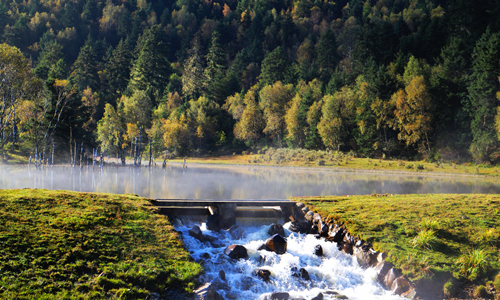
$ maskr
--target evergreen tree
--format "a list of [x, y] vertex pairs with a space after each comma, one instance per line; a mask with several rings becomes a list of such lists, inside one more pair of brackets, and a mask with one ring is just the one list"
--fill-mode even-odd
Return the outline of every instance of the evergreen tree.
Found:
[[106, 66], [111, 93], [115, 94], [121, 94], [126, 88], [128, 84], [130, 76], [131, 63], [132, 55], [128, 43], [122, 39], [117, 46], [112, 52], [111, 56], [107, 62], [107, 66]]
[[98, 73], [96, 53], [95, 53], [92, 40], [90, 36], [89, 36], [85, 44], [81, 49], [78, 57], [73, 66], [73, 71], [71, 75], [72, 79], [71, 79], [79, 91], [83, 91], [85, 88], [89, 87], [93, 90], [98, 90], [98, 81], [99, 83]]
[[225, 72], [227, 67], [226, 54], [222, 46], [219, 42], [220, 33], [215, 30], [212, 35], [211, 45], [206, 56], [207, 65], [204, 71], [204, 87], [210, 97], [217, 103], [222, 104], [226, 97], [227, 97]]
[[137, 59], [134, 61], [130, 75], [129, 89], [134, 90], [147, 90], [151, 88], [151, 92], [158, 97], [162, 96], [165, 88], [168, 84], [169, 78], [172, 72], [169, 61], [167, 59], [168, 53], [165, 38], [165, 33], [159, 25], [155, 25], [145, 31], [138, 41], [136, 47]]
[[262, 62], [261, 73], [259, 77], [260, 83], [263, 86], [270, 85], [278, 81], [285, 82], [289, 66], [286, 54], [281, 47], [278, 47], [268, 54]]
[[469, 110], [472, 118], [471, 127], [473, 137], [473, 141], [469, 150], [475, 159], [480, 161], [489, 160], [489, 155], [497, 147], [498, 142], [494, 128], [495, 109], [497, 105], [496, 93], [500, 88], [498, 77], [500, 74], [500, 33], [493, 33], [488, 29], [477, 42], [473, 54], [473, 58], [472, 73], [469, 78], [468, 88], [469, 96]]
[[200, 96], [202, 92], [203, 70], [203, 64], [201, 44], [201, 40], [199, 35], [197, 34], [192, 41], [192, 46], [188, 53], [188, 57], [184, 64], [184, 67], [182, 77], [182, 91], [184, 96], [188, 99], [196, 99]]
[[337, 65], [340, 60], [340, 57], [337, 52], [338, 47], [335, 34], [329, 28], [320, 38], [316, 47], [319, 65], [319, 74], [322, 81], [325, 82], [329, 81], [331, 77], [334, 72]]

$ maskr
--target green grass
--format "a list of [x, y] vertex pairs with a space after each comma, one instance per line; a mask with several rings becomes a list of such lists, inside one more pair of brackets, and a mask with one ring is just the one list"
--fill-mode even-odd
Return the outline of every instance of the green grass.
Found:
[[202, 271], [201, 266], [191, 261], [189, 254], [183, 245], [173, 227], [165, 217], [156, 213], [156, 209], [144, 198], [128, 195], [121, 196], [109, 194], [86, 193], [26, 189], [22, 190], [0, 190], [0, 299], [145, 299], [152, 291], [164, 295], [166, 289], [186, 292], [190, 292], [194, 286], [194, 280]]
[[484, 282], [492, 279], [500, 270], [500, 254], [498, 247], [498, 234], [497, 229], [500, 225], [500, 195], [468, 195], [429, 194], [425, 195], [386, 195], [311, 197], [294, 198], [294, 200], [306, 203], [311, 209], [320, 213], [324, 216], [344, 221], [349, 231], [353, 234], [371, 242], [376, 250], [387, 252], [389, 259], [402, 269], [404, 274], [415, 281], [428, 280], [436, 274], [447, 274], [467, 280], [478, 280]]

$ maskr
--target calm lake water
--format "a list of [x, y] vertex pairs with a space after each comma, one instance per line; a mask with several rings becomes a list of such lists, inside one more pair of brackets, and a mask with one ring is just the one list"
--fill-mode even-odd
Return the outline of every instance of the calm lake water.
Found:
[[151, 198], [216, 199], [286, 199], [293, 196], [345, 195], [384, 193], [395, 194], [424, 193], [500, 193], [500, 181], [493, 178], [409, 175], [335, 171], [301, 168], [246, 166], [230, 166], [191, 164], [184, 170], [181, 165], [173, 164], [166, 169], [156, 168], [156, 169], [108, 166], [102, 169], [89, 167], [83, 169], [59, 166], [42, 170], [29, 169], [25, 167], [5, 166], [0, 165], [0, 188], [26, 188], [59, 189], [90, 192], [101, 192], [122, 194], [129, 193]]

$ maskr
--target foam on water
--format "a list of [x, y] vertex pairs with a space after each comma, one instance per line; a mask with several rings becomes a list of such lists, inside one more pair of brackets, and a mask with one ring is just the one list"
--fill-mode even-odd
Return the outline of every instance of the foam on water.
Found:
[[[378, 284], [376, 280], [376, 272], [373, 268], [362, 269], [354, 256], [348, 255], [339, 251], [336, 244], [317, 239], [313, 236], [295, 233], [288, 230], [290, 223], [284, 225], [287, 241], [287, 252], [282, 255], [267, 251], [258, 249], [269, 236], [268, 231], [270, 224], [238, 224], [227, 231], [222, 230], [218, 233], [207, 230], [205, 223], [184, 222], [176, 222], [176, 229], [183, 233], [184, 242], [195, 260], [202, 260], [206, 272], [201, 279], [206, 282], [212, 282], [220, 294], [226, 299], [256, 299], [263, 300], [273, 292], [288, 292], [291, 298], [299, 298], [310, 299], [323, 292], [325, 299], [337, 299], [332, 295], [328, 295], [327, 291], [334, 291], [346, 296], [350, 299], [402, 299], [401, 297], [393, 295]], [[232, 244], [239, 244], [245, 246], [249, 255], [249, 259], [233, 260], [224, 254], [224, 248]], [[204, 235], [216, 237], [216, 241], [211, 243], [207, 242], [202, 243], [188, 234], [189, 229], [198, 224]], [[267, 283], [252, 274], [256, 268], [270, 270], [272, 279]], [[312, 280], [308, 281], [293, 275], [292, 268], [303, 268], [307, 270]], [[317, 244], [322, 245], [324, 256], [320, 257], [314, 255], [314, 248]], [[226, 281], [220, 280], [219, 273], [222, 269], [225, 273]], [[210, 258], [203, 258], [208, 253]]]

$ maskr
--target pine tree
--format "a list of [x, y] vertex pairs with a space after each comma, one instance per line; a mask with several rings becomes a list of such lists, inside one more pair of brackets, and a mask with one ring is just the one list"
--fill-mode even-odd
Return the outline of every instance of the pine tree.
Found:
[[185, 97], [189, 99], [196, 99], [200, 96], [202, 92], [203, 70], [203, 64], [201, 44], [201, 39], [199, 35], [195, 35], [192, 41], [192, 46], [188, 53], [188, 57], [184, 64], [184, 68], [182, 76], [182, 91]]
[[322, 81], [325, 82], [329, 81], [337, 65], [340, 60], [340, 57], [337, 52], [338, 45], [336, 41], [336, 37], [334, 33], [329, 28], [320, 38], [316, 47], [319, 65], [319, 74]]
[[109, 83], [112, 93], [121, 94], [126, 88], [128, 84], [130, 76], [131, 62], [132, 57], [130, 49], [127, 42], [122, 39], [113, 51], [107, 63], [107, 68]]
[[165, 88], [168, 84], [169, 78], [172, 72], [169, 61], [167, 60], [168, 50], [166, 45], [165, 34], [160, 25], [155, 25], [145, 31], [138, 41], [136, 47], [137, 59], [134, 61], [130, 75], [129, 89], [134, 90], [140, 90], [144, 91], [149, 89], [150, 87], [153, 94], [162, 96]]
[[207, 65], [204, 71], [204, 87], [210, 97], [217, 103], [221, 104], [227, 96], [226, 92], [226, 81], [225, 72], [227, 68], [226, 54], [219, 41], [220, 36], [219, 32], [215, 31], [212, 34], [211, 45], [206, 56]]
[[497, 105], [496, 93], [500, 88], [498, 77], [500, 74], [500, 33], [493, 33], [488, 29], [477, 42], [472, 56], [473, 60], [472, 73], [469, 78], [468, 88], [469, 96], [469, 109], [472, 118], [471, 127], [473, 137], [473, 141], [469, 150], [475, 159], [480, 161], [489, 160], [489, 155], [498, 145], [494, 128], [495, 109]]
[[71, 75], [73, 84], [74, 83], [79, 91], [83, 91], [85, 88], [89, 87], [93, 90], [98, 90], [98, 73], [96, 53], [95, 53], [92, 40], [89, 36], [85, 44], [81, 49], [77, 59], [73, 66], [73, 71]]
[[261, 73], [259, 77], [260, 83], [263, 86], [270, 85], [278, 81], [284, 82], [287, 74], [289, 65], [286, 54], [281, 47], [278, 47], [268, 54], [262, 62]]

